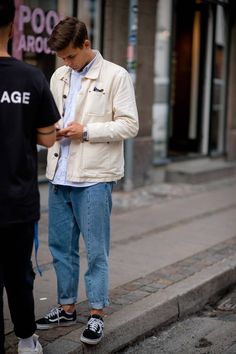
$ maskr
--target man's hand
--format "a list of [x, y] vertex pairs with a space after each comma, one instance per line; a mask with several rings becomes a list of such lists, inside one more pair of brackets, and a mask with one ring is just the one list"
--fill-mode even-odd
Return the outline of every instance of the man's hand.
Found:
[[66, 137], [71, 139], [72, 140], [77, 139], [82, 141], [83, 139], [83, 130], [84, 126], [82, 124], [72, 121], [74, 122], [69, 123], [67, 127], [59, 130], [57, 133], [57, 136], [58, 140], [63, 137]]

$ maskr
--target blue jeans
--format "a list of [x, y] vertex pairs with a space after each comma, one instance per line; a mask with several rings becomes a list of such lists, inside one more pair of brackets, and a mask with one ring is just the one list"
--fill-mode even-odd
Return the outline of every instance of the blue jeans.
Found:
[[49, 247], [53, 258], [53, 262], [57, 277], [58, 301], [59, 304], [73, 304], [77, 302], [77, 298], [79, 282], [80, 265], [79, 244], [80, 232], [83, 236], [87, 255], [88, 268], [84, 276], [85, 285], [87, 297], [91, 308], [101, 309], [109, 305], [108, 294], [108, 260], [110, 244], [110, 217], [112, 205], [111, 193], [112, 193], [113, 182], [108, 183], [101, 183], [88, 187], [75, 187], [55, 185], [49, 184]]

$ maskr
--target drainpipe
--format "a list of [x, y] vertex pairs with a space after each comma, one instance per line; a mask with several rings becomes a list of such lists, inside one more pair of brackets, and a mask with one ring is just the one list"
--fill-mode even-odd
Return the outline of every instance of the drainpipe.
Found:
[[[129, 0], [129, 21], [128, 36], [127, 59], [127, 69], [132, 79], [135, 88], [136, 78], [136, 64], [137, 60], [136, 53], [137, 40], [138, 18], [138, 0]], [[126, 139], [125, 142], [125, 149], [124, 153], [125, 157], [125, 168], [124, 187], [124, 191], [128, 192], [132, 190], [133, 188], [133, 139]]]

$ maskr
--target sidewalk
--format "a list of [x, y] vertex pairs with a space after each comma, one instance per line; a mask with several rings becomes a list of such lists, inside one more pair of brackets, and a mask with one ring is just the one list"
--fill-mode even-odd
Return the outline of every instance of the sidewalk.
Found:
[[[113, 202], [114, 206], [112, 218], [112, 242], [110, 262], [110, 307], [106, 310], [105, 325], [105, 337], [99, 345], [91, 348], [81, 344], [79, 338], [87, 320], [88, 310], [83, 284], [83, 274], [86, 267], [86, 259], [82, 243], [80, 298], [77, 308], [78, 312], [77, 324], [72, 327], [54, 329], [47, 331], [39, 331], [40, 340], [44, 347], [44, 354], [100, 353], [104, 354], [114, 352], [155, 328], [186, 315], [199, 309], [214, 296], [236, 282], [236, 178], [207, 184], [192, 185], [182, 184], [177, 185], [165, 184], [146, 187], [129, 193], [114, 192]], [[39, 262], [43, 271], [43, 277], [37, 276], [35, 284], [35, 298], [37, 318], [41, 317], [52, 306], [56, 305], [56, 282], [47, 245], [47, 232], [46, 191], [45, 186], [41, 184], [42, 208], [42, 216], [40, 224], [41, 245], [39, 253]], [[12, 331], [11, 325], [6, 312], [6, 321], [8, 354], [15, 353], [14, 348], [17, 341]]]

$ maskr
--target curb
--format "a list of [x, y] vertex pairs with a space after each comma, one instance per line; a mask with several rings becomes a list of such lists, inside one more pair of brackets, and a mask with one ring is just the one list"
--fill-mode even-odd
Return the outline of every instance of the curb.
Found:
[[44, 354], [69, 354], [90, 353], [99, 354], [114, 353], [142, 337], [161, 327], [198, 311], [203, 308], [205, 304], [212, 300], [216, 300], [218, 296], [236, 283], [236, 254], [233, 255], [205, 268], [191, 276], [168, 287], [148, 296], [143, 299], [123, 308], [107, 317], [105, 321], [105, 336], [100, 344], [96, 346], [89, 346], [83, 345], [80, 341], [81, 328], [73, 331], [68, 334], [57, 339], [44, 347]]

